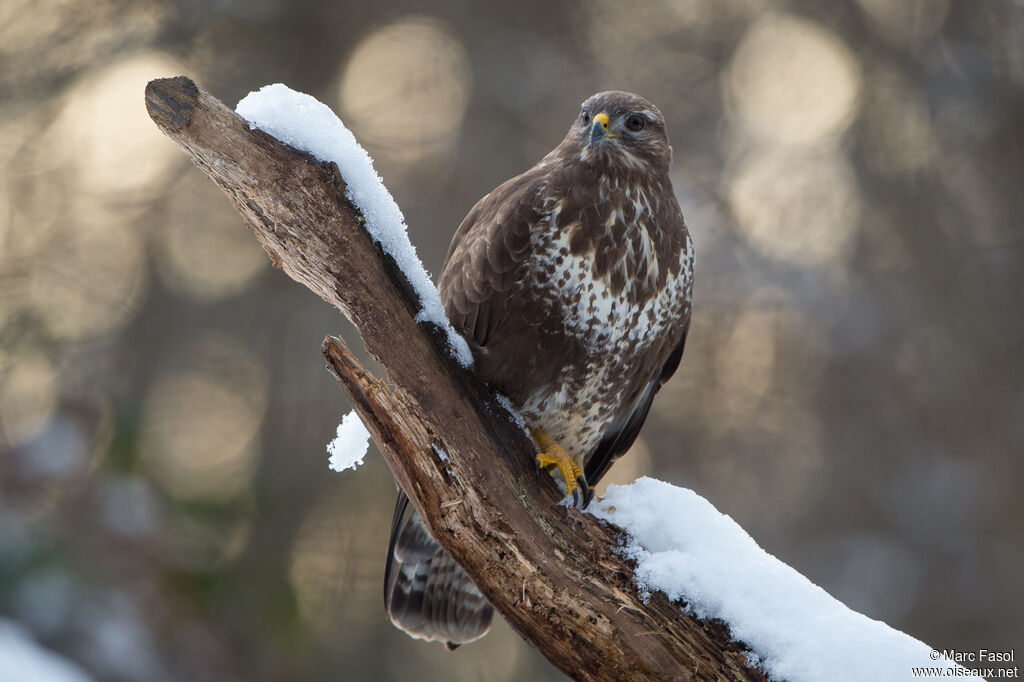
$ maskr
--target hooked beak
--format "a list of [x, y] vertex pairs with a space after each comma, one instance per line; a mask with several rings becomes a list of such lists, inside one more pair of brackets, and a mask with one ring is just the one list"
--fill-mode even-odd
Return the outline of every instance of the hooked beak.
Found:
[[594, 116], [590, 137], [590, 146], [593, 147], [599, 142], [607, 138], [616, 138], [620, 136], [609, 131], [609, 127], [610, 121], [609, 117], [606, 113], [602, 112]]

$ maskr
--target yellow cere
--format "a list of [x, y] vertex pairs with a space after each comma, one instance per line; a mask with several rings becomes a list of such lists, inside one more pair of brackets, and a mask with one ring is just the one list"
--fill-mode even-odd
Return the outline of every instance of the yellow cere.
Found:
[[603, 112], [594, 115], [594, 122], [599, 123], [605, 131], [605, 137], [616, 138], [621, 136], [614, 133], [609, 130], [610, 119], [607, 113]]

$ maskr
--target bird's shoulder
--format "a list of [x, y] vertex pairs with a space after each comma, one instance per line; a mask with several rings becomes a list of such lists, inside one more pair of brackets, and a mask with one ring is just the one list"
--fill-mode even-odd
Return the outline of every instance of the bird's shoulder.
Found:
[[515, 292], [523, 292], [523, 273], [531, 254], [531, 235], [536, 225], [545, 219], [546, 212], [544, 195], [550, 178], [549, 170], [542, 163], [503, 183], [479, 200], [467, 215], [454, 236], [438, 282], [438, 289], [450, 321], [469, 338], [479, 365], [485, 365], [480, 352], [515, 314], [513, 301], [519, 301]]
[[545, 217], [545, 210], [543, 193], [549, 182], [549, 174], [536, 167], [506, 181], [481, 198], [466, 215], [452, 239], [445, 262], [445, 268], [454, 260], [466, 257], [469, 252], [482, 249], [494, 258], [492, 265], [503, 271], [512, 266], [524, 256], [529, 244], [530, 228]]

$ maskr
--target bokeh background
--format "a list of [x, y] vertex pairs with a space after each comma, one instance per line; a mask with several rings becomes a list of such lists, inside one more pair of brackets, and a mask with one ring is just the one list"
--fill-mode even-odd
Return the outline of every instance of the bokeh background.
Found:
[[224, 198], [147, 119], [142, 99], [150, 78], [186, 74], [231, 105], [253, 88], [280, 81], [329, 103], [356, 132], [407, 216], [413, 240], [429, 270], [438, 273], [451, 235], [476, 198], [534, 163], [561, 139], [587, 95], [611, 87], [639, 92], [662, 107], [674, 147], [673, 181], [697, 247], [695, 313], [683, 367], [658, 398], [642, 437], [612, 475], [623, 482], [644, 473], [693, 488], [740, 522], [761, 545], [855, 608], [941, 648], [1024, 650], [1024, 465], [1024, 2], [990, 0], [710, 0], [349, 3], [321, 0], [2, 0], [0, 18], [0, 617], [98, 680], [553, 680], [561, 677], [500, 621], [489, 636], [452, 654], [396, 632], [383, 616], [381, 582], [395, 487], [375, 449], [359, 472], [329, 472], [325, 446], [348, 406], [319, 353], [325, 333], [359, 341], [340, 314], [275, 270]]

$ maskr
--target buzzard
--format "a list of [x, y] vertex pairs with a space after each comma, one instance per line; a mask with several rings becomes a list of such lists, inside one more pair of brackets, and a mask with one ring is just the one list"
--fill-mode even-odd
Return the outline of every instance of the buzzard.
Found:
[[[627, 92], [609, 91], [590, 96], [562, 142], [530, 170], [500, 185], [475, 205], [454, 235], [438, 286], [448, 317], [470, 342], [478, 374], [496, 391], [506, 396], [522, 415], [538, 446], [536, 465], [560, 476], [577, 505], [588, 505], [593, 486], [634, 442], [660, 386], [671, 377], [680, 363], [690, 319], [694, 250], [669, 178], [671, 151], [662, 114], [650, 101]], [[393, 521], [385, 577], [385, 606], [393, 623], [416, 638], [444, 641], [450, 649], [485, 635], [493, 615], [492, 607], [453, 559], [436, 542], [400, 490]]]

